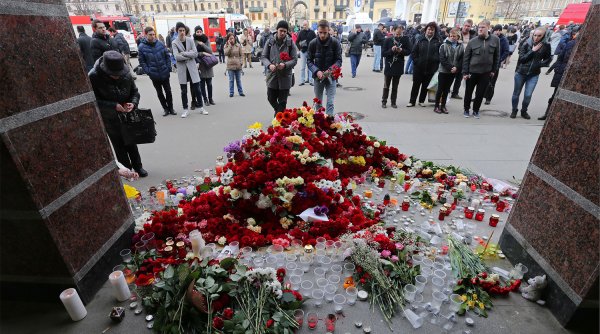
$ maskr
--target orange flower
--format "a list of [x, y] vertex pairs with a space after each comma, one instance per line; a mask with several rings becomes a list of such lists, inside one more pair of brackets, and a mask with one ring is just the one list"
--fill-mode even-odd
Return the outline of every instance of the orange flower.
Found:
[[284, 112], [283, 115], [283, 120], [287, 122], [291, 122], [292, 121], [292, 117], [290, 113], [288, 112]]
[[278, 122], [282, 122], [281, 121], [283, 118], [284, 117], [283, 112], [278, 112], [276, 115], [276, 119]]

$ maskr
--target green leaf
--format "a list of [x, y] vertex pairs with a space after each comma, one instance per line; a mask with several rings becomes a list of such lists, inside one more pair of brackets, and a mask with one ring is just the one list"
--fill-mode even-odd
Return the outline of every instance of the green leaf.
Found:
[[214, 278], [213, 278], [209, 276], [209, 278], [208, 276], [204, 282], [204, 286], [207, 288], [210, 288], [215, 285], [215, 281]]
[[242, 324], [243, 328], [247, 329], [250, 325], [250, 321], [247, 319], [245, 320], [244, 320]]

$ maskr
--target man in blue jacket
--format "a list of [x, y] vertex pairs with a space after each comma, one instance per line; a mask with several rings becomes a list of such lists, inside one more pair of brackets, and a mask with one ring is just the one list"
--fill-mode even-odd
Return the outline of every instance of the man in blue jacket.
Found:
[[163, 116], [177, 115], [173, 108], [173, 102], [171, 89], [169, 80], [171, 69], [171, 61], [167, 50], [164, 44], [157, 39], [156, 33], [152, 27], [146, 27], [145, 30], [146, 39], [142, 40], [139, 47], [139, 62], [144, 71], [150, 78], [156, 90], [160, 103], [164, 110]]
[[492, 32], [499, 38], [500, 42], [500, 54], [499, 58], [498, 67], [496, 68], [495, 75], [491, 78], [490, 83], [487, 88], [485, 94], [485, 100], [484, 104], [489, 105], [494, 95], [494, 89], [498, 78], [499, 72], [501, 65], [509, 55], [509, 44], [508, 40], [502, 32], [503, 28], [500, 24], [494, 26]]

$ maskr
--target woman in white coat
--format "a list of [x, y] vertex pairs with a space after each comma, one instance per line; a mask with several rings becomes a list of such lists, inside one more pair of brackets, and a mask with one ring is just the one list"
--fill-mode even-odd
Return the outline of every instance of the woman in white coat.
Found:
[[[198, 54], [195, 44], [192, 38], [186, 36], [186, 27], [181, 21], [176, 24], [177, 37], [172, 42], [172, 47], [174, 56], [177, 62], [177, 66], [178, 78], [181, 89], [181, 94], [183, 109], [182, 118], [187, 118], [189, 111], [188, 107], [187, 86], [187, 82], [191, 81], [192, 85], [191, 86], [194, 91], [196, 96], [201, 97], [200, 84], [200, 78], [196, 61]], [[197, 106], [202, 114], [208, 114], [204, 108], [203, 109], [202, 99], [199, 97]]]

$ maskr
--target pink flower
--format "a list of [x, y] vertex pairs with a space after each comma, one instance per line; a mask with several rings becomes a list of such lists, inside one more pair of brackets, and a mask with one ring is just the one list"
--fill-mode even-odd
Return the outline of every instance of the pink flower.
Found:
[[381, 256], [384, 257], [389, 257], [391, 254], [392, 253], [388, 250], [384, 250], [381, 252]]
[[399, 260], [398, 256], [394, 255], [391, 257], [391, 261], [395, 263], [396, 262], [400, 261]]
[[400, 251], [404, 249], [404, 245], [401, 243], [396, 243], [395, 245], [396, 249]]

